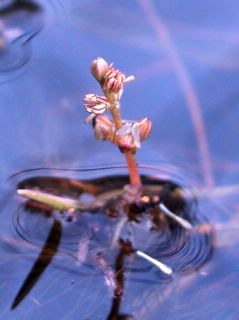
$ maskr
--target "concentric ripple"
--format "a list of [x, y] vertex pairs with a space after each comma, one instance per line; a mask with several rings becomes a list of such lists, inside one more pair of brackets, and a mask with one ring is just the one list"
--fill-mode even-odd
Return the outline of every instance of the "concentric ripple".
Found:
[[[63, 231], [60, 249], [74, 256], [78, 263], [97, 268], [97, 257], [101, 257], [105, 263], [113, 269], [119, 249], [118, 240], [120, 239], [130, 244], [134, 250], [140, 250], [171, 267], [174, 273], [182, 273], [196, 271], [205, 264], [211, 257], [213, 248], [213, 231], [211, 226], [198, 210], [197, 201], [190, 190], [190, 185], [186, 186], [184, 180], [181, 185], [173, 180], [174, 176], [167, 173], [162, 175], [158, 172], [150, 171], [150, 175], [145, 174], [142, 178], [145, 189], [154, 194], [162, 196], [165, 204], [177, 215], [182, 217], [192, 224], [193, 229], [185, 229], [176, 222], [160, 213], [157, 228], [153, 227], [150, 208], [139, 214], [135, 221], [130, 221], [126, 218], [125, 213], [121, 210], [116, 217], [111, 217], [107, 213], [116, 199], [116, 195], [128, 181], [128, 177], [124, 175], [112, 176], [112, 170], [108, 168], [109, 173], [101, 169], [95, 171], [96, 178], [87, 178], [95, 172], [87, 170], [68, 172], [58, 171], [53, 173], [48, 171], [33, 171], [21, 174], [21, 179], [18, 183], [18, 188], [36, 188], [60, 195], [78, 198], [82, 193], [95, 188], [95, 195], [113, 197], [105, 207], [95, 213], [81, 212], [77, 214], [75, 221], [69, 222], [62, 219]], [[54, 218], [51, 214], [30, 208], [21, 204], [14, 215], [13, 222], [16, 233], [25, 241], [40, 245], [49, 231], [49, 226]], [[153, 265], [134, 254], [125, 257], [125, 270], [138, 273], [153, 272], [157, 278], [163, 280], [164, 276]], [[58, 214], [58, 219], [62, 216]]]

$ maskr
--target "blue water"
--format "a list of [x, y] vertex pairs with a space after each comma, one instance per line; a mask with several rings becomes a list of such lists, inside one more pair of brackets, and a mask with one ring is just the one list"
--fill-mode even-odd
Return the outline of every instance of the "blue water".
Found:
[[68, 168], [97, 167], [103, 165], [122, 164], [124, 160], [121, 154], [109, 144], [95, 141], [91, 127], [82, 124], [86, 116], [82, 99], [86, 93], [101, 93], [99, 88], [89, 73], [89, 65], [94, 58], [101, 56], [129, 75], [135, 75], [136, 81], [127, 85], [122, 100], [122, 114], [125, 119], [140, 119], [146, 116], [153, 121], [153, 133], [136, 156], [140, 164], [171, 167], [173, 173], [177, 171], [195, 188], [199, 211], [209, 220], [215, 231], [214, 256], [200, 271], [177, 277], [169, 283], [147, 282], [143, 274], [127, 281], [121, 308], [122, 314], [130, 314], [139, 320], [176, 319], [238, 319], [238, 256], [237, 251], [239, 222], [238, 215], [238, 201], [239, 155], [237, 145], [239, 111], [237, 97], [238, 93], [239, 9], [236, 1], [179, 1], [106, 1], [42, 0], [30, 5], [30, 1], [16, 1], [17, 5], [12, 6], [5, 1], [0, 9], [0, 35], [3, 45], [0, 51], [0, 112], [1, 132], [0, 145], [1, 153], [0, 162], [1, 240], [0, 284], [1, 288], [0, 319], [105, 319], [110, 308], [111, 300], [100, 271], [79, 266], [64, 252], [59, 253], [30, 293], [14, 311], [9, 310], [14, 298], [40, 251], [39, 241], [43, 244], [50, 229], [49, 222], [39, 220], [39, 237], [33, 232], [31, 241], [16, 242], [16, 233], [12, 219], [20, 200], [15, 196], [16, 180], [8, 180], [12, 175], [23, 170], [39, 168]]

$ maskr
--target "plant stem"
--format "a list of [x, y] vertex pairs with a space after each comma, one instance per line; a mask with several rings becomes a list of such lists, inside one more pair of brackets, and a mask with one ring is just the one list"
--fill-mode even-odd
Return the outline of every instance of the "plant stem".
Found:
[[[132, 151], [124, 152], [124, 154], [126, 159], [129, 172], [130, 180], [130, 184], [135, 187], [137, 187], [140, 191], [142, 188], [142, 184], [138, 169], [136, 160], [135, 155]], [[122, 121], [121, 116], [119, 110], [121, 109], [118, 101], [116, 105], [116, 103], [112, 103], [110, 111], [112, 115], [116, 130], [120, 129], [122, 126]]]
[[122, 126], [122, 121], [121, 116], [119, 111], [120, 107], [119, 103], [115, 104], [117, 103], [112, 103], [111, 106], [110, 112], [111, 112], [115, 126], [116, 130], [120, 129]]
[[138, 169], [136, 160], [135, 155], [131, 152], [127, 152], [125, 153], [124, 154], [126, 159], [129, 172], [130, 178], [130, 184], [133, 186], [138, 187], [141, 191], [142, 187], [142, 184]]

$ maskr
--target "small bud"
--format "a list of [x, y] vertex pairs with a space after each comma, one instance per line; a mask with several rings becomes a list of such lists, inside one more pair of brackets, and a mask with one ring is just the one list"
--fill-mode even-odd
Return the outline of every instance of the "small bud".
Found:
[[106, 117], [102, 115], [98, 115], [97, 118], [96, 116], [93, 123], [95, 136], [97, 140], [107, 140], [111, 141], [113, 140], [114, 128], [114, 124]]
[[96, 59], [91, 63], [91, 73], [94, 77], [99, 83], [102, 83], [103, 80], [105, 75], [109, 68], [109, 67], [108, 63], [102, 58], [100, 57]]

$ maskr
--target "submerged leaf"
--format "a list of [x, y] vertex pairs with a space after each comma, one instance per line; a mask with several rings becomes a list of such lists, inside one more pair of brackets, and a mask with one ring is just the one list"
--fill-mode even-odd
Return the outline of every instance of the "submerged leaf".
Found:
[[44, 192], [36, 190], [24, 189], [18, 189], [17, 192], [19, 195], [46, 205], [50, 206], [52, 209], [60, 211], [69, 210], [73, 210], [71, 209], [78, 210], [93, 210], [97, 208], [101, 205], [98, 201], [93, 203], [85, 203], [85, 204], [80, 201], [69, 198], [62, 197], [54, 195]]

